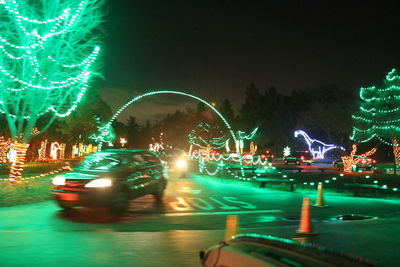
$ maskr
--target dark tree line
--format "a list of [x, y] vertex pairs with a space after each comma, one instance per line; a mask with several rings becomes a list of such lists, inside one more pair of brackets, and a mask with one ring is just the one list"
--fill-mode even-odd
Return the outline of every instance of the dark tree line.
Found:
[[235, 119], [236, 124], [240, 129], [250, 130], [256, 126], [260, 127], [259, 134], [256, 141], [260, 144], [261, 147], [268, 148], [278, 152], [286, 145], [296, 146], [299, 142], [294, 139], [293, 134], [296, 129], [302, 129], [314, 138], [346, 146], [348, 144], [352, 126], [351, 115], [355, 109], [355, 98], [354, 93], [338, 89], [335, 85], [331, 85], [321, 86], [302, 91], [294, 90], [288, 95], [281, 94], [273, 86], [263, 91], [258, 89], [254, 83], [251, 83], [245, 92], [245, 100]]

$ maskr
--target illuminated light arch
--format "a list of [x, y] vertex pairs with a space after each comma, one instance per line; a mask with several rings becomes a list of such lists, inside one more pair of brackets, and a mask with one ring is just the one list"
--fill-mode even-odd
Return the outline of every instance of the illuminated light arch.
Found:
[[304, 138], [309, 148], [309, 149], [313, 156], [319, 159], [324, 159], [324, 156], [327, 151], [334, 149], [340, 149], [344, 151], [345, 150], [343, 147], [334, 145], [335, 144], [326, 144], [321, 141], [314, 139], [310, 138], [307, 133], [302, 130], [296, 130], [294, 133], [295, 138], [299, 136], [297, 135], [302, 135]]
[[[228, 129], [235, 143], [237, 140], [231, 126], [219, 111], [206, 101], [199, 97], [183, 92], [171, 90], [160, 90], [158, 91], [154, 91], [142, 94], [133, 98], [125, 104], [120, 108], [117, 111], [106, 124], [106, 126], [111, 125], [112, 123], [120, 114], [123, 111], [130, 105], [135, 102], [145, 97], [150, 96], [162, 94], [173, 94], [185, 96], [195, 99], [201, 102], [207, 106], [217, 114], [221, 119], [224, 123]], [[100, 140], [99, 146], [100, 150], [103, 142]]]

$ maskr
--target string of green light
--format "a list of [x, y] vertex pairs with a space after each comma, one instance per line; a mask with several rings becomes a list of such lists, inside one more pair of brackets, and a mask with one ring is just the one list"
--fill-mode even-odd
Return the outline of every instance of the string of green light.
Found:
[[[195, 99], [201, 102], [207, 106], [217, 114], [221, 119], [224, 123], [228, 129], [234, 141], [236, 142], [236, 137], [233, 131], [231, 126], [228, 122], [218, 110], [206, 101], [199, 97], [184, 92], [172, 90], [160, 90], [158, 91], [153, 91], [146, 93], [140, 95], [133, 98], [125, 104], [120, 108], [117, 111], [108, 122], [109, 123], [106, 124], [111, 125], [112, 123], [120, 114], [122, 112], [129, 106], [133, 103], [145, 97], [157, 95], [162, 94], [173, 94], [185, 96]], [[100, 142], [99, 146], [101, 149], [102, 142]]]

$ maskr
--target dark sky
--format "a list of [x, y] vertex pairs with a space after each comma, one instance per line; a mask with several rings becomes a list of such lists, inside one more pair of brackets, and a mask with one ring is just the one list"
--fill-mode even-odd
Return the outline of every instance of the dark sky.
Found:
[[[140, 92], [156, 89], [174, 89], [192, 93], [211, 101], [219, 101], [228, 97], [237, 107], [242, 103], [245, 89], [252, 80], [262, 90], [274, 85], [281, 93], [288, 93], [294, 89], [305, 89], [332, 83], [346, 90], [357, 90], [362, 86], [369, 86], [382, 80], [387, 72], [400, 65], [400, 4], [395, 1], [290, 1], [218, 0], [210, 1], [170, 0], [156, 1], [148, 0], [138, 1], [108, 0], [107, 5], [108, 13], [104, 26], [107, 33], [103, 50], [105, 80], [100, 84], [103, 98], [114, 108], [122, 105]], [[180, 97], [162, 97], [146, 99], [120, 116], [134, 116], [141, 120], [158, 118], [178, 108], [196, 102]]]

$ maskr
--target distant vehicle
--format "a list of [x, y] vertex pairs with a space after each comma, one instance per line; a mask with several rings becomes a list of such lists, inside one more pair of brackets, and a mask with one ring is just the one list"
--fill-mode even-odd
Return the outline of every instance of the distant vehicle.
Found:
[[302, 244], [288, 239], [278, 238], [270, 236], [251, 234], [245, 234], [236, 236], [227, 242], [222, 242], [217, 245], [211, 247], [205, 251], [200, 252], [201, 263], [206, 267], [218, 266], [231, 267], [265, 267], [276, 266], [287, 267], [300, 266], [331, 267], [335, 266], [352, 267], [357, 267], [376, 266], [375, 264], [361, 258], [342, 253], [338, 253], [324, 247], [311, 244]]
[[170, 167], [174, 165], [177, 160], [185, 156], [185, 151], [177, 148], [173, 148], [173, 149], [164, 150], [160, 152], [159, 153], [160, 157], [165, 165], [166, 163], [168, 167]]
[[264, 150], [266, 151], [261, 151], [263, 152], [259, 153], [259, 155], [262, 160], [266, 160], [268, 162], [272, 162], [274, 158], [274, 155], [268, 150]]
[[[368, 157], [365, 157], [354, 166], [353, 167], [356, 171], [360, 169], [370, 170], [376, 166], [376, 160], [373, 159]], [[343, 168], [343, 162], [341, 158], [337, 160], [335, 160], [332, 164], [332, 166], [336, 168]], [[354, 155], [355, 158], [360, 157], [360, 155]]]
[[284, 156], [283, 160], [285, 164], [293, 163], [297, 165], [301, 165], [303, 163], [307, 164], [309, 166], [316, 161], [315, 160], [315, 159], [309, 151], [298, 151], [293, 153], [293, 155], [285, 156]]
[[52, 181], [53, 187], [52, 193], [59, 206], [65, 210], [69, 210], [75, 207], [107, 207], [114, 213], [119, 214], [127, 210], [130, 200], [144, 195], [151, 194], [158, 200], [162, 199], [167, 183], [164, 167], [158, 155], [150, 151], [144, 150], [123, 150], [111, 149], [94, 153], [87, 156], [79, 166], [75, 168], [72, 172], [56, 176]]
[[185, 151], [177, 148], [166, 150], [161, 154], [161, 158], [164, 165], [170, 170], [175, 170], [179, 172], [179, 178], [183, 178], [187, 176], [188, 166], [188, 162]]

